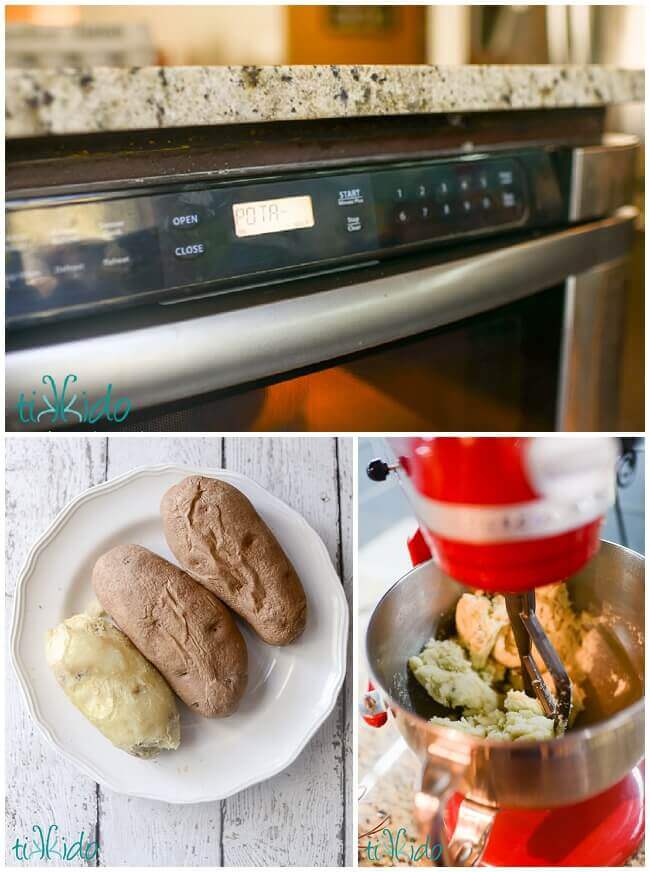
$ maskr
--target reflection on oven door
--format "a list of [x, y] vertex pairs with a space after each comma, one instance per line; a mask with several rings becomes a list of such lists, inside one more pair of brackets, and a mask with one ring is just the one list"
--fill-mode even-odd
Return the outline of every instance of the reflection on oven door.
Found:
[[128, 429], [154, 429], [251, 431], [371, 431], [464, 430], [471, 419], [473, 430], [553, 430], [556, 423], [565, 286], [559, 286], [448, 327], [387, 346], [320, 370], [295, 375], [269, 384], [248, 386], [195, 399], [190, 407], [172, 412], [135, 415]]

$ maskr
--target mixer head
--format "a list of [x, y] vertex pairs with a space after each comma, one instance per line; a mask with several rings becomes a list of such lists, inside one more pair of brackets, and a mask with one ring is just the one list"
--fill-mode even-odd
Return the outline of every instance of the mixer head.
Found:
[[616, 450], [614, 440], [600, 437], [470, 437], [394, 438], [386, 440], [396, 457], [395, 470], [419, 520], [420, 528], [435, 560], [448, 575], [476, 588], [502, 593], [523, 592], [564, 579], [580, 570], [597, 551], [602, 520], [614, 497]]
[[[550, 437], [469, 437], [394, 438], [386, 440], [397, 456], [394, 465], [374, 460], [367, 469], [370, 477], [379, 481], [395, 469], [419, 519], [422, 540], [439, 566], [451, 577], [469, 586], [505, 595], [507, 609], [519, 655], [526, 692], [538, 699], [546, 716], [553, 717], [560, 732], [567, 726], [571, 705], [571, 681], [536, 616], [534, 588], [565, 579], [579, 570], [596, 554], [603, 515], [613, 500], [616, 453], [614, 440], [601, 438]], [[533, 647], [554, 681], [554, 695], [546, 684], [533, 655]]]

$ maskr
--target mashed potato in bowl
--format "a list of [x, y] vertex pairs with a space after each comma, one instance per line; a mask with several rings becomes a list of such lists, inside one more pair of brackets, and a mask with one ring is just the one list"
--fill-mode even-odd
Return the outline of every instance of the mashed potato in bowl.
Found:
[[[553, 719], [545, 716], [539, 702], [525, 694], [519, 659], [503, 596], [478, 592], [461, 596], [455, 610], [456, 636], [443, 640], [430, 639], [420, 653], [411, 657], [408, 664], [413, 675], [435, 701], [462, 714], [448, 717], [433, 717], [430, 722], [493, 740], [548, 740], [559, 735]], [[536, 590], [536, 610], [540, 621], [572, 680], [573, 700], [569, 727], [584, 706], [585, 693], [581, 685], [585, 677], [580, 665], [582, 647], [590, 625], [588, 616], [575, 614], [564, 585], [559, 583]], [[547, 686], [553, 691], [553, 681], [538, 656], [537, 661]]]

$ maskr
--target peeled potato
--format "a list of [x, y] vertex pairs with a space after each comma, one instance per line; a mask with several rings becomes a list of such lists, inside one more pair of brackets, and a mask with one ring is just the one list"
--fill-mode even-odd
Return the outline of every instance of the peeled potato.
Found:
[[[492, 655], [497, 662], [510, 669], [517, 669], [521, 667], [521, 662], [516, 645], [512, 628], [509, 626], [503, 628], [497, 637], [493, 650]], [[536, 655], [536, 649], [534, 649], [532, 654]]]
[[180, 720], [172, 691], [159, 673], [140, 653], [124, 634], [104, 618], [78, 613], [46, 633], [46, 658], [59, 684], [75, 707], [115, 746], [137, 757], [146, 758], [156, 757], [162, 749], [174, 750], [180, 745]]
[[497, 639], [504, 627], [509, 626], [508, 618], [503, 597], [498, 595], [493, 598], [485, 596], [466, 593], [462, 595], [457, 604], [455, 614], [456, 626], [461, 642], [469, 652], [473, 667], [480, 668], [485, 667]]

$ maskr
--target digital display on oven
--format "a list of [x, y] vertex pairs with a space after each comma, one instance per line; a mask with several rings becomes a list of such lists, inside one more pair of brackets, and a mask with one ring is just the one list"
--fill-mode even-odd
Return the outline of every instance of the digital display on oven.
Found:
[[305, 195], [242, 203], [235, 203], [232, 207], [236, 237], [240, 238], [313, 227], [315, 223], [311, 196]]

